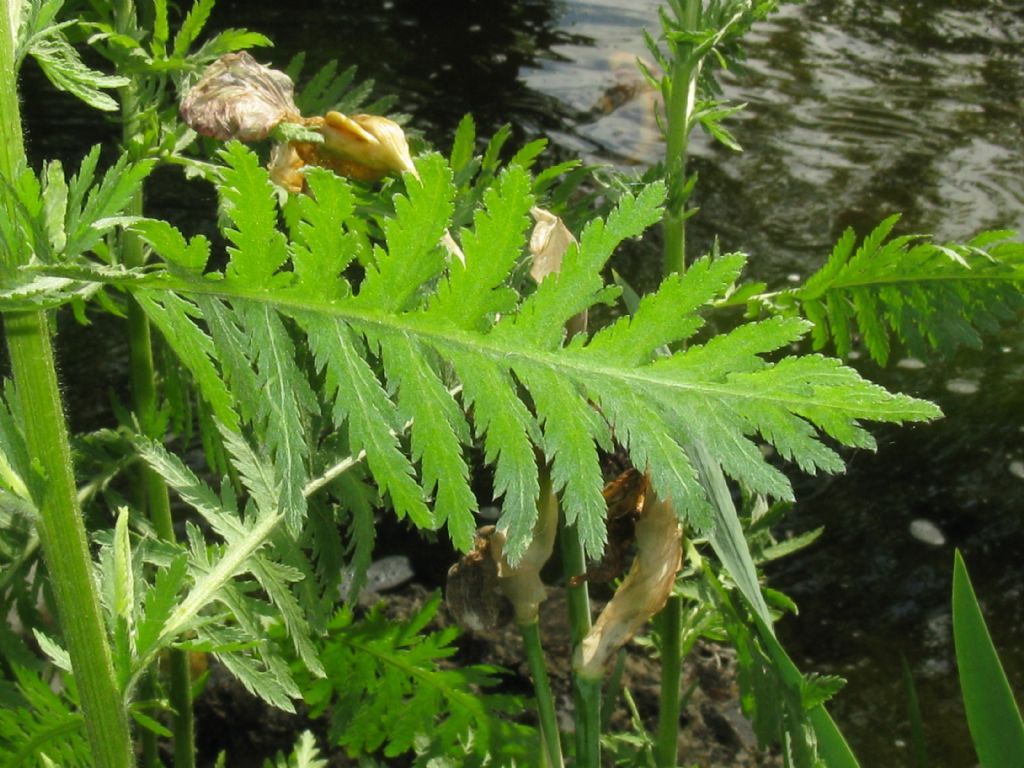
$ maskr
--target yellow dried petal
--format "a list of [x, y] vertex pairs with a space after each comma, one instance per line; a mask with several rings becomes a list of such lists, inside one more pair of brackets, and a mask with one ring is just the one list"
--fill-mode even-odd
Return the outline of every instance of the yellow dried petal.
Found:
[[305, 179], [301, 169], [306, 165], [292, 144], [278, 144], [272, 150], [268, 166], [272, 181], [292, 193], [300, 193], [304, 190]]
[[636, 632], [651, 617], [662, 608], [670, 595], [680, 566], [682, 553], [681, 528], [673, 506], [670, 502], [651, 498], [636, 526], [637, 555], [628, 574], [589, 632], [575, 652], [573, 666], [579, 676], [589, 679], [600, 679], [609, 660]]
[[404, 132], [398, 124], [384, 117], [365, 115], [348, 116], [332, 111], [325, 115], [321, 132], [325, 140], [323, 152], [332, 155], [340, 161], [349, 163], [352, 167], [362, 169], [362, 176], [358, 172], [349, 174], [368, 179], [378, 178], [389, 173], [416, 172]]

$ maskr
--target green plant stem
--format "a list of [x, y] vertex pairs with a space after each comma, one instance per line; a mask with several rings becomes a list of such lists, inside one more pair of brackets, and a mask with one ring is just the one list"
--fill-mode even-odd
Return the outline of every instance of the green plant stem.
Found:
[[[670, 100], [666, 110], [668, 125], [666, 141], [666, 164], [670, 197], [663, 223], [663, 274], [683, 273], [686, 263], [686, 243], [685, 230], [686, 208], [682, 193], [686, 183], [687, 158], [689, 135], [693, 126], [693, 115], [696, 107], [698, 79], [701, 59], [692, 55], [680, 56], [677, 52], [672, 65]], [[697, 26], [701, 7], [701, 0], [681, 0], [681, 9], [676, 10], [680, 22], [685, 29], [693, 29]]]
[[[574, 676], [573, 694], [576, 713], [576, 754], [578, 767], [592, 765], [584, 761], [582, 756], [587, 755], [599, 761], [600, 737], [600, 680], [595, 693], [592, 686], [581, 685], [578, 677]], [[576, 650], [591, 628], [591, 615], [587, 582], [583, 581], [577, 586], [567, 586], [567, 593], [572, 649]], [[564, 572], [567, 581], [586, 572], [585, 556], [575, 526], [566, 525], [563, 516], [560, 520], [559, 539]], [[600, 762], [593, 762], [594, 767]]]
[[126, 713], [116, 682], [111, 653], [93, 581], [92, 564], [74, 483], [70, 446], [57, 383], [48, 319], [43, 312], [10, 314], [5, 316], [5, 333], [21, 411], [26, 417], [24, 428], [27, 447], [38, 475], [33, 480], [33, 494], [40, 512], [38, 529], [57, 607], [62, 632], [72, 662], [95, 764], [114, 768], [134, 765]]
[[[663, 222], [663, 275], [685, 272], [686, 267], [686, 202], [683, 193], [686, 183], [688, 146], [697, 99], [697, 89], [702, 59], [691, 52], [683, 55], [676, 49], [672, 67], [670, 101], [667, 108], [668, 131], [666, 141], [666, 165], [671, 198]], [[680, 646], [682, 601], [679, 597], [672, 595], [656, 619], [660, 626], [662, 638], [660, 706], [656, 740], [656, 764], [660, 766], [676, 766], [678, 757], [678, 728], [680, 709], [681, 650]], [[682, 27], [690, 31], [697, 27], [702, 7], [702, 0], [681, 0], [671, 5]]]
[[[96, 592], [85, 529], [77, 497], [68, 433], [58, 387], [48, 318], [44, 311], [6, 314], [4, 322], [11, 367], [21, 412], [25, 416], [24, 433], [34, 472], [29, 481], [39, 511], [38, 530], [66, 645], [74, 670], [95, 765], [107, 768], [127, 768], [134, 764], [127, 714], [116, 681], [109, 644]], [[0, 175], [9, 180], [25, 158], [16, 85], [10, 3], [16, 0], [0, 0]], [[0, 257], [4, 271], [15, 268], [22, 257], [3, 246]]]
[[672, 595], [656, 618], [660, 631], [662, 641], [661, 656], [661, 679], [659, 717], [657, 729], [655, 750], [656, 766], [674, 766], [678, 764], [678, 733], [680, 710], [681, 650], [680, 644], [682, 603], [680, 596]]
[[577, 676], [574, 679], [574, 692], [576, 696], [577, 759], [575, 764], [579, 768], [601, 768], [600, 735], [602, 682], [600, 678], [593, 679]]
[[538, 622], [518, 625], [523, 639], [529, 669], [532, 677], [537, 703], [540, 726], [548, 767], [553, 768], [561, 768], [563, 764], [559, 731], [555, 711], [554, 701], [546, 669], [544, 652], [541, 642]]
[[[133, 298], [129, 298], [127, 311], [130, 369], [135, 413], [146, 436], [159, 440], [164, 437], [159, 432], [159, 407], [150, 323], [142, 308]], [[193, 768], [195, 761], [194, 725], [192, 716], [191, 683], [188, 655], [185, 650], [169, 649], [167, 664], [168, 691], [172, 717], [175, 768]], [[148, 514], [159, 537], [173, 543], [176, 539], [167, 487], [160, 475], [147, 465], [139, 467], [138, 508]], [[123, 150], [131, 152], [137, 148], [135, 137], [141, 112], [135, 82], [120, 90]], [[126, 231], [121, 234], [119, 261], [129, 268], [142, 267], [145, 262], [144, 242], [135, 232]], [[115, 23], [121, 34], [131, 34], [139, 29], [133, 0], [119, 0], [114, 5]], [[155, 735], [145, 729], [142, 734], [144, 766], [158, 766]], [[132, 216], [142, 216], [144, 212], [144, 199], [141, 189], [129, 203], [125, 213]], [[145, 690], [151, 683], [143, 682], [143, 697], [147, 696]]]
[[[591, 628], [591, 614], [587, 582], [583, 581], [580, 585], [567, 587], [567, 599], [569, 611], [571, 637], [574, 648], [580, 643]], [[559, 538], [565, 576], [567, 580], [575, 576], [582, 576], [586, 571], [585, 557], [575, 526], [568, 526], [563, 524], [559, 532]], [[560, 522], [564, 523], [564, 517]]]
[[[158, 406], [155, 369], [152, 351], [151, 326], [144, 312], [134, 299], [129, 299], [128, 312], [129, 355], [135, 412], [147, 436], [160, 440], [163, 436], [155, 433], [158, 421]], [[172, 710], [172, 727], [176, 768], [192, 768], [194, 764], [194, 728], [191, 707], [191, 681], [187, 651], [170, 648], [167, 661], [169, 699]], [[147, 512], [157, 534], [163, 540], [172, 542], [176, 540], [167, 486], [161, 477], [147, 465], [140, 465], [139, 470], [139, 490], [138, 507]], [[128, 267], [141, 266], [144, 260], [143, 243], [134, 233], [125, 232], [121, 241], [121, 261]], [[144, 766], [156, 765], [155, 735], [146, 730], [142, 732]], [[140, 193], [129, 205], [129, 215], [141, 215], [143, 200]], [[144, 682], [140, 695], [150, 698]]]
[[601, 719], [601, 725], [602, 733], [606, 731], [610, 723], [611, 717], [619, 697], [623, 693], [622, 678], [625, 668], [626, 652], [624, 647], [618, 650], [615, 657], [615, 664], [606, 682], [602, 700]]

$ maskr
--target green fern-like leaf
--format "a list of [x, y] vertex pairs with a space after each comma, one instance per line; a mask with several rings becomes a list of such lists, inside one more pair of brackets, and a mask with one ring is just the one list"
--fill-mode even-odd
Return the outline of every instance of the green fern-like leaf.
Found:
[[0, 708], [0, 763], [11, 768], [41, 768], [54, 764], [71, 768], [92, 766], [91, 751], [85, 737], [84, 720], [72, 703], [52, 691], [46, 681], [27, 670], [13, 666], [17, 690], [23, 702], [22, 706]]
[[294, 346], [278, 314], [265, 305], [236, 302], [235, 309], [243, 330], [248, 334], [250, 358], [255, 362], [257, 376], [261, 386], [261, 396], [255, 401], [257, 422], [266, 426], [261, 433], [271, 456], [278, 468], [282, 484], [281, 497], [289, 528], [294, 534], [298, 531], [305, 516], [306, 503], [303, 491], [307, 479], [308, 451], [304, 422], [306, 415], [317, 408], [315, 397], [305, 377], [296, 365]]
[[814, 323], [813, 341], [819, 350], [831, 342], [841, 357], [850, 354], [854, 333], [859, 333], [870, 356], [881, 365], [887, 362], [897, 339], [911, 354], [924, 357], [933, 352], [948, 354], [960, 346], [979, 347], [983, 333], [990, 333], [1018, 316], [1024, 307], [1024, 243], [1014, 240], [1016, 233], [1008, 231], [987, 232], [963, 244], [937, 244], [921, 236], [889, 237], [899, 217], [888, 217], [857, 246], [853, 230], [846, 230], [823, 267], [800, 287], [780, 293], [770, 300], [784, 311], [798, 311]]
[[300, 84], [295, 93], [295, 101], [302, 114], [324, 114], [331, 109], [346, 114], [366, 113], [377, 115], [388, 114], [395, 98], [388, 96], [368, 101], [374, 85], [372, 80], [356, 82], [356, 67], [350, 66], [339, 72], [337, 60], [329, 60], [304, 84], [302, 78], [305, 62], [305, 53], [298, 53], [284, 70], [294, 82]]
[[[788, 499], [793, 495], [785, 474], [765, 460], [757, 443], [766, 442], [807, 471], [841, 469], [835, 445], [873, 446], [860, 422], [922, 420], [938, 416], [935, 406], [875, 387], [835, 359], [788, 352], [811, 326], [799, 318], [774, 318], [744, 325], [696, 345], [691, 337], [702, 324], [700, 312], [729, 292], [745, 260], [738, 254], [700, 260], [682, 277], [672, 277], [640, 304], [636, 315], [587, 337], [566, 338], [567, 320], [617, 295], [618, 289], [605, 283], [601, 271], [617, 245], [659, 220], [666, 190], [657, 183], [634, 195], [625, 192], [606, 219], [595, 218], [565, 255], [560, 273], [548, 276], [529, 296], [519, 294], [514, 274], [527, 237], [525, 213], [533, 199], [525, 171], [516, 165], [498, 174], [468, 226], [459, 233], [467, 262], [449, 264], [440, 241], [453, 216], [454, 175], [440, 155], [422, 156], [394, 202], [394, 215], [379, 221], [384, 236], [359, 284], [327, 267], [302, 263], [331, 253], [312, 242], [343, 243], [358, 226], [347, 217], [349, 192], [343, 181], [322, 177], [300, 220], [334, 230], [314, 235], [291, 215], [292, 242], [268, 225], [278, 217], [268, 179], [248, 151], [234, 145], [222, 154], [230, 166], [222, 194], [232, 210], [231, 259], [224, 275], [192, 276], [180, 270], [160, 276], [158, 289], [196, 295], [231, 390], [246, 400], [241, 415], [268, 445], [282, 482], [294, 492], [306, 484], [306, 419], [317, 415], [292, 337], [301, 331], [319, 369], [335, 426], [346, 430], [345, 445], [366, 458], [374, 480], [417, 525], [432, 527], [443, 518], [459, 547], [469, 546], [475, 500], [469, 490], [466, 451], [471, 434], [482, 442], [485, 460], [494, 465], [494, 491], [502, 500], [501, 527], [511, 560], [519, 558], [531, 539], [536, 513], [538, 461], [548, 462], [568, 516], [576, 521], [589, 556], [601, 554], [606, 507], [600, 494], [598, 447], [609, 447], [612, 436], [627, 448], [635, 466], [649, 469], [656, 493], [673, 499], [680, 515], [701, 530], [709, 529], [715, 516], [686, 448], [696, 444], [751, 491]], [[411, 417], [412, 451], [400, 435]], [[667, 356], [656, 353], [685, 341], [690, 345]], [[336, 283], [325, 289], [296, 274]], [[425, 505], [429, 490], [436, 492], [433, 515]], [[342, 221], [331, 221], [325, 211], [341, 211]], [[347, 250], [338, 256], [341, 265], [352, 259]]]
[[348, 421], [350, 446], [354, 450], [365, 450], [370, 467], [382, 490], [388, 493], [399, 517], [407, 515], [421, 528], [433, 528], [433, 521], [408, 457], [401, 451], [398, 436], [401, 426], [398, 410], [365, 360], [365, 353], [349, 328], [335, 320], [310, 315], [299, 318], [320, 367], [326, 370], [327, 396], [334, 400], [334, 423], [340, 428]]
[[[68, 182], [59, 163], [48, 163], [39, 177], [26, 168], [16, 175], [13, 182], [7, 179], [0, 180], [0, 199], [11, 214], [0, 220], [0, 235], [6, 248], [21, 264], [32, 260], [48, 264], [73, 265], [78, 256], [97, 247], [107, 233], [117, 225], [131, 220], [118, 217], [155, 164], [150, 159], [131, 164], [124, 156], [96, 182], [95, 174], [101, 148], [97, 145], [83, 158], [78, 173]], [[53, 275], [40, 287], [59, 292], [69, 292], [68, 283], [54, 283], [55, 277], [73, 278], [72, 275]], [[23, 277], [1, 287], [7, 292], [26, 282]], [[91, 266], [79, 262], [83, 269]]]
[[[136, 654], [129, 688], [161, 649], [171, 644], [213, 652], [247, 688], [277, 707], [291, 711], [298, 692], [286, 665], [266, 641], [264, 619], [273, 615], [282, 620], [299, 658], [312, 674], [322, 674], [322, 668], [311, 643], [309, 625], [293, 593], [294, 584], [302, 580], [304, 572], [264, 553], [284, 522], [275, 470], [263, 462], [237, 434], [226, 430], [222, 434], [234, 466], [252, 499], [246, 514], [241, 514], [228, 487], [220, 498], [179, 460], [153, 441], [137, 437], [137, 450], [174, 491], [203, 516], [224, 544], [209, 546], [195, 525], [188, 523], [187, 577], [182, 573], [185, 554], [174, 554], [144, 598], [136, 636]], [[182, 636], [193, 631], [196, 639], [185, 642]], [[265, 601], [252, 593], [265, 594]]]
[[225, 277], [241, 286], [266, 286], [288, 258], [285, 238], [278, 228], [278, 214], [271, 181], [267, 172], [260, 164], [258, 158], [239, 142], [230, 142], [220, 153], [227, 164], [224, 170], [225, 184], [222, 188], [222, 206], [235, 226], [224, 231], [235, 247], [227, 248], [230, 259]]
[[287, 758], [279, 752], [273, 762], [268, 760], [264, 762], [264, 768], [327, 768], [328, 764], [326, 760], [321, 759], [315, 738], [310, 731], [304, 731], [299, 737], [292, 752]]
[[196, 0], [183, 21], [174, 39], [173, 52], [175, 56], [184, 56], [201, 33], [214, 7], [214, 0]]
[[438, 276], [444, 267], [445, 261], [440, 241], [451, 217], [454, 192], [451, 182], [451, 171], [439, 156], [432, 156], [418, 165], [420, 179], [406, 175], [408, 194], [395, 199], [395, 216], [382, 224], [387, 247], [374, 249], [375, 265], [369, 268], [358, 295], [352, 300], [356, 305], [379, 312], [397, 312], [405, 309], [424, 284]]
[[354, 198], [350, 188], [340, 177], [321, 169], [309, 168], [304, 175], [312, 195], [295, 197], [288, 203], [298, 212], [292, 230], [292, 261], [298, 283], [296, 291], [317, 293], [325, 298], [341, 297], [348, 286], [338, 275], [368, 247], [359, 230], [359, 220], [354, 217]]
[[506, 698], [480, 692], [497, 684], [494, 667], [468, 666], [443, 670], [437, 662], [453, 654], [454, 629], [423, 633], [423, 628], [438, 610], [440, 595], [435, 595], [416, 615], [404, 622], [388, 622], [378, 610], [356, 623], [348, 609], [344, 609], [332, 620], [321, 656], [328, 673], [322, 680], [304, 682], [304, 695], [315, 716], [329, 709], [331, 718], [330, 739], [354, 756], [381, 751], [385, 757], [393, 758], [413, 751], [422, 741], [431, 745], [438, 754], [454, 755], [461, 752], [460, 742], [473, 743], [473, 752], [482, 757], [491, 747], [492, 721], [501, 714], [513, 711], [514, 702]]
[[239, 429], [239, 420], [231, 395], [214, 363], [216, 353], [212, 340], [190, 319], [198, 314], [198, 310], [187, 300], [174, 294], [141, 291], [135, 295], [148, 317], [163, 334], [177, 355], [192, 373], [213, 413], [224, 425], [233, 430]]
[[16, 70], [27, 55], [31, 55], [54, 86], [75, 96], [94, 108], [105, 111], [116, 111], [118, 102], [103, 90], [127, 86], [130, 82], [127, 77], [106, 75], [86, 65], [67, 39], [64, 31], [67, 27], [75, 25], [74, 21], [56, 23], [55, 18], [63, 3], [58, 0], [33, 0], [21, 4], [25, 13], [21, 21], [15, 54]]

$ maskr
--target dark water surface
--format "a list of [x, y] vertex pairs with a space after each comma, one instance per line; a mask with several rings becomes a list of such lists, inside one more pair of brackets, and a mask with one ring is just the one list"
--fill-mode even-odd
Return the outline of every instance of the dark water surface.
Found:
[[[724, 78], [727, 96], [750, 104], [732, 127], [745, 152], [738, 155], [696, 138], [692, 165], [701, 173], [689, 243], [697, 253], [718, 236], [724, 248], [751, 253], [750, 275], [778, 286], [816, 269], [847, 225], [864, 233], [891, 212], [903, 212], [902, 230], [962, 240], [985, 228], [1024, 228], [1024, 2], [821, 1], [786, 7], [750, 35], [746, 74]], [[786, 645], [804, 670], [842, 674], [851, 682], [830, 707], [866, 767], [911, 765], [899, 659], [905, 655], [917, 682], [933, 766], [956, 768], [975, 764], [955, 685], [949, 607], [953, 547], [963, 551], [1015, 691], [1024, 691], [1024, 335], [1019, 325], [946, 362], [897, 361], [888, 371], [858, 361], [866, 375], [896, 389], [938, 401], [947, 417], [936, 425], [880, 430], [878, 454], [855, 453], [841, 478], [797, 478], [798, 504], [786, 524], [796, 533], [825, 524], [827, 532], [816, 546], [773, 569], [773, 583], [796, 598], [803, 614], [781, 624]], [[246, 26], [270, 35], [278, 44], [259, 58], [282, 66], [298, 50], [308, 50], [310, 67], [335, 57], [377, 81], [379, 93], [393, 93], [428, 139], [445, 149], [461, 115], [472, 111], [482, 136], [511, 121], [520, 140], [547, 135], [560, 150], [594, 161], [632, 167], [655, 161], [661, 151], [649, 117], [652, 97], [642, 92], [611, 112], [594, 109], [605, 91], [623, 82], [622, 62], [644, 53], [640, 28], [657, 29], [656, 1], [646, 0], [479, 2], [222, 2], [212, 17], [218, 26]], [[63, 122], [66, 101], [26, 104], [36, 156], [69, 151]], [[161, 201], [181, 219], [210, 206], [207, 192], [170, 183]], [[81, 146], [104, 134], [102, 123], [79, 128]]]

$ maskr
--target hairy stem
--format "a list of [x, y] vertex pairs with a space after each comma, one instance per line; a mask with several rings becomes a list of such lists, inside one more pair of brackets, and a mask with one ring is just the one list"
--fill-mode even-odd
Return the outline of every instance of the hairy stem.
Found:
[[[78, 685], [84, 717], [95, 764], [115, 768], [127, 768], [134, 763], [126, 711], [116, 681], [109, 644], [93, 580], [92, 565], [74, 477], [69, 439], [56, 376], [49, 320], [44, 311], [6, 314], [4, 323], [11, 367], [21, 412], [25, 416], [24, 433], [34, 472], [29, 482], [39, 513], [38, 530], [62, 629]], [[17, 0], [0, 0], [0, 174], [7, 184], [25, 157], [15, 77], [11, 4]], [[28, 255], [13, 252], [5, 245], [0, 247], [0, 270], [10, 271]]]
[[[701, 59], [693, 55], [681, 56], [677, 50], [672, 63], [670, 99], [666, 107], [668, 127], [666, 143], [666, 164], [670, 197], [663, 223], [664, 248], [663, 257], [663, 274], [682, 273], [686, 264], [685, 224], [686, 216], [685, 200], [680, 198], [686, 181], [688, 143], [697, 99], [697, 84], [700, 71]], [[695, 29], [700, 16], [701, 0], [682, 0], [672, 5], [680, 23], [686, 29]]]

